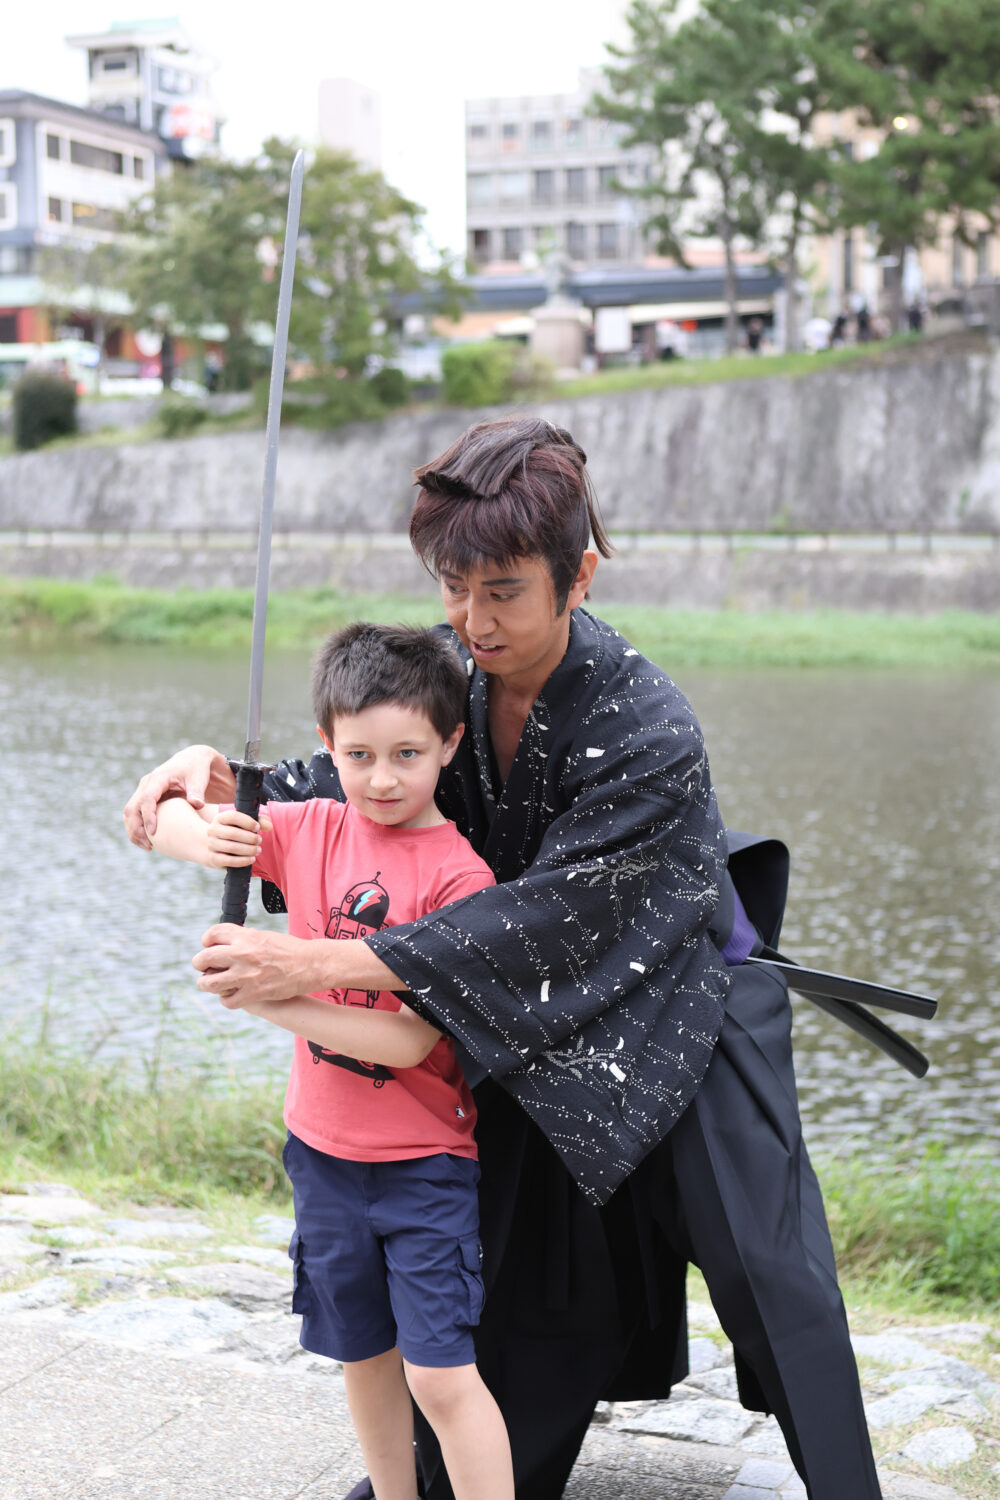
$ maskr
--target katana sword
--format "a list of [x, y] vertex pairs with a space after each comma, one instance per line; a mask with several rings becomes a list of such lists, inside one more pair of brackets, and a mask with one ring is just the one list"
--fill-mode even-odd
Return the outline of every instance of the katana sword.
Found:
[[[266, 621], [272, 529], [280, 422], [304, 171], [304, 152], [296, 152], [291, 170], [273, 347], [266, 424], [264, 473], [260, 514], [253, 613], [246, 744], [242, 761], [232, 765], [236, 775], [235, 809], [256, 819], [260, 807], [263, 776], [268, 768], [259, 764]], [[250, 866], [226, 870], [221, 921], [241, 925], [245, 924], [251, 875]]]
[[804, 995], [814, 1004], [878, 1047], [918, 1079], [924, 1077], [930, 1067], [928, 1058], [912, 1044], [861, 1004], [861, 999], [884, 1008], [927, 1019], [935, 1015], [938, 1003], [930, 997], [800, 966], [766, 946], [759, 954], [748, 958], [746, 962], [765, 965], [778, 970], [783, 974], [789, 987]]

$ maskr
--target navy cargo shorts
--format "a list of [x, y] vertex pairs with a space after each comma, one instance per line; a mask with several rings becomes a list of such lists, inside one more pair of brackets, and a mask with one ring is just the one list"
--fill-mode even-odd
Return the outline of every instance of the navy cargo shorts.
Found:
[[300, 1342], [305, 1349], [342, 1362], [363, 1361], [398, 1347], [405, 1360], [420, 1366], [449, 1367], [475, 1363], [472, 1329], [478, 1324], [484, 1298], [478, 1228], [478, 1162], [445, 1153], [412, 1159], [366, 1162], [336, 1158], [312, 1148], [290, 1132], [282, 1158], [293, 1189], [296, 1228], [288, 1251], [294, 1263], [293, 1311], [302, 1315]]

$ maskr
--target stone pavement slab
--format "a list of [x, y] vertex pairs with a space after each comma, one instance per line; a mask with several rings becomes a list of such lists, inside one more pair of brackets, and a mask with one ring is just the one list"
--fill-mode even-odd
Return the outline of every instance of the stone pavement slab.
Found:
[[[4, 1500], [342, 1500], [363, 1468], [348, 1417], [340, 1373], [329, 1364], [322, 1375], [273, 1366], [257, 1368], [228, 1364], [220, 1354], [172, 1354], [162, 1348], [138, 1349], [52, 1324], [31, 1324], [21, 1316], [0, 1320], [0, 1497]], [[750, 1456], [741, 1449], [626, 1432], [606, 1423], [592, 1426], [564, 1496], [569, 1500], [772, 1500], [803, 1493], [786, 1463]], [[950, 1487], [896, 1475], [886, 1483], [886, 1500], [957, 1500]]]

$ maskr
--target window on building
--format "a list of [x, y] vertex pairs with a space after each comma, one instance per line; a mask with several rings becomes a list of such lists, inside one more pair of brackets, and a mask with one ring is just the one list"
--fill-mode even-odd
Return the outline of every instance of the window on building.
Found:
[[581, 118], [574, 117], [563, 120], [563, 142], [566, 147], [577, 147], [583, 145], [585, 137], [584, 122]]
[[520, 141], [520, 125], [515, 122], [504, 122], [501, 126], [501, 147], [505, 151], [518, 149]]
[[851, 231], [846, 231], [843, 238], [842, 253], [842, 289], [844, 293], [853, 293], [855, 280], [854, 271], [855, 266], [854, 259], [854, 239]]
[[122, 153], [71, 138], [70, 143], [70, 161], [75, 165], [118, 175], [124, 175], [124, 158]]
[[952, 245], [952, 281], [954, 286], [959, 287], [964, 286], [965, 280], [964, 270], [965, 246], [959, 237], [955, 236]]
[[587, 251], [587, 234], [585, 225], [577, 223], [569, 223], [566, 228], [566, 247], [568, 255], [572, 260], [581, 261], [586, 259]]
[[471, 123], [468, 128], [468, 136], [471, 141], [482, 142], [488, 140], [489, 134], [489, 126], [483, 123]]
[[114, 210], [103, 206], [74, 201], [71, 206], [71, 216], [74, 227], [99, 231], [114, 231], [117, 226], [117, 217]]
[[536, 120], [531, 123], [531, 145], [534, 150], [547, 150], [551, 148], [553, 140], [553, 131], [552, 122], [547, 120]]
[[16, 141], [14, 121], [8, 118], [0, 120], [0, 166], [9, 166], [13, 164], [16, 158]]
[[488, 262], [491, 256], [491, 232], [487, 229], [477, 229], [472, 231], [471, 240], [471, 250], [472, 258], [478, 263]]
[[0, 344], [12, 344], [18, 342], [18, 322], [17, 315], [13, 313], [0, 314]]
[[534, 171], [532, 182], [532, 202], [536, 205], [552, 205], [555, 200], [555, 170], [544, 169]]
[[605, 223], [597, 225], [597, 254], [599, 258], [615, 258], [619, 253], [619, 225], [615, 223]]
[[489, 173], [470, 173], [467, 177], [467, 203], [471, 206], [483, 206], [492, 203], [494, 194], [494, 188], [493, 175]]
[[0, 274], [18, 274], [29, 275], [33, 273], [36, 255], [36, 246], [27, 246], [0, 245]]
[[146, 176], [146, 166], [145, 159], [136, 155], [133, 159], [133, 175], [136, 180], [144, 180]]
[[49, 159], [57, 161], [61, 159], [62, 152], [61, 147], [62, 144], [60, 135], [53, 133], [47, 133], [46, 138], [46, 154]]
[[194, 89], [194, 79], [189, 73], [177, 68], [161, 66], [157, 68], [156, 77], [157, 90], [162, 93], [177, 95], [186, 95], [192, 93]]
[[979, 233], [976, 246], [976, 271], [977, 279], [982, 280], [990, 279], [992, 272], [992, 238], [989, 231], [985, 230]]
[[506, 204], [527, 201], [529, 189], [529, 173], [520, 171], [508, 171], [500, 173], [500, 198]]
[[57, 197], [49, 196], [47, 202], [47, 217], [50, 222], [62, 222], [64, 217], [64, 206], [62, 200]]
[[135, 72], [135, 54], [108, 53], [102, 55], [96, 59], [96, 71], [102, 74], [129, 74]]
[[606, 200], [619, 195], [620, 190], [616, 185], [619, 179], [619, 173], [617, 168], [613, 166], [599, 166], [598, 171], [598, 198]]
[[524, 246], [524, 238], [523, 229], [519, 227], [512, 227], [503, 229], [503, 261], [516, 261], [520, 259]]
[[581, 204], [586, 201], [587, 187], [587, 173], [585, 168], [571, 168], [566, 171], [565, 177], [566, 189], [566, 202], [573, 204]]
[[9, 183], [0, 183], [0, 230], [15, 228], [17, 223], [17, 192], [15, 184]]

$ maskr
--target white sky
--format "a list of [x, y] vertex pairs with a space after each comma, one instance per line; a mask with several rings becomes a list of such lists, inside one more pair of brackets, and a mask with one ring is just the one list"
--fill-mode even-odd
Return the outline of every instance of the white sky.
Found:
[[225, 123], [222, 146], [230, 155], [249, 156], [270, 133], [314, 141], [317, 134], [317, 89], [321, 77], [350, 77], [378, 91], [381, 99], [383, 170], [392, 183], [425, 207], [427, 232], [436, 244], [464, 252], [464, 99], [486, 96], [568, 92], [576, 87], [579, 68], [603, 62], [605, 41], [622, 39], [625, 0], [371, 0], [295, 0], [263, 4], [256, 0], [102, 0], [36, 0], [35, 5], [5, 4], [0, 39], [0, 88], [22, 88], [74, 103], [86, 103], [86, 54], [62, 41], [66, 35], [105, 31], [111, 21], [176, 17], [196, 41], [220, 62], [212, 86]]

